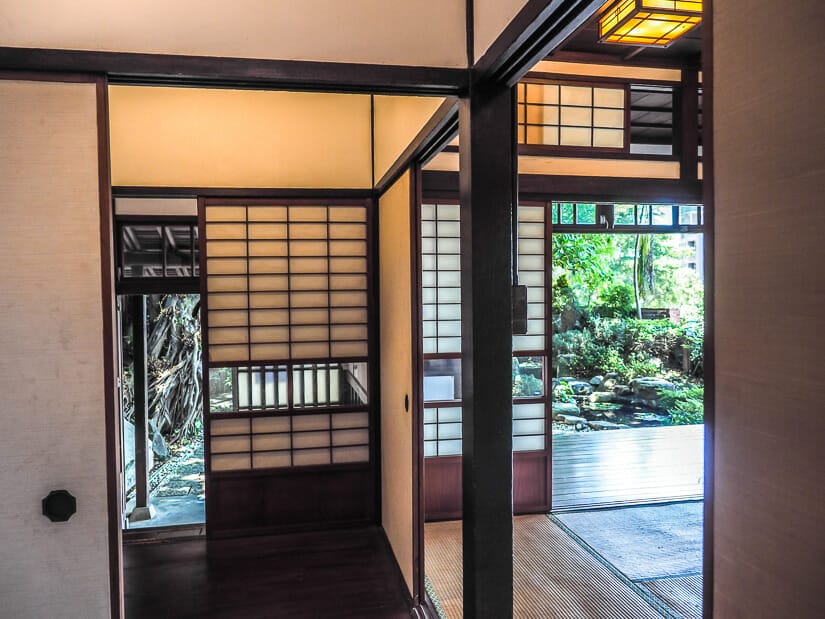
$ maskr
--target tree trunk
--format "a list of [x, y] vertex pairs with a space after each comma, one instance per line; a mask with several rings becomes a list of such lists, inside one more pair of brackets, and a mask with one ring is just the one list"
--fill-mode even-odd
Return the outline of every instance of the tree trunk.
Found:
[[640, 286], [639, 261], [640, 243], [641, 235], [637, 234], [635, 237], [633, 264], [633, 282], [634, 296], [636, 311], [637, 320], [642, 318], [640, 298]]

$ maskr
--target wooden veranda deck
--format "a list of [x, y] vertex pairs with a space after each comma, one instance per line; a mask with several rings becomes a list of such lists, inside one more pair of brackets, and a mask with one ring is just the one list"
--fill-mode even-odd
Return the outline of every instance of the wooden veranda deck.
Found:
[[552, 452], [553, 468], [552, 476], [553, 510], [583, 507], [703, 498], [704, 425], [692, 425], [629, 429], [554, 435]]

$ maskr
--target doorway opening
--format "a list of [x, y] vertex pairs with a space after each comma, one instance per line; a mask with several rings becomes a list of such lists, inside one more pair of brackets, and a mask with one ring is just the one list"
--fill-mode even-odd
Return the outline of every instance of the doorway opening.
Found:
[[205, 495], [199, 294], [157, 294], [153, 295], [123, 295], [118, 298], [121, 330], [122, 458], [124, 501], [124, 527], [129, 530], [186, 525], [197, 525], [205, 523]]
[[204, 534], [205, 510], [204, 437], [201, 321], [199, 279], [198, 230], [195, 215], [151, 216], [127, 208], [134, 200], [118, 198], [116, 202], [117, 266], [116, 275], [120, 417], [121, 502], [123, 531], [195, 526], [198, 534]]
[[[699, 205], [537, 202], [521, 202], [518, 211], [518, 266], [520, 283], [527, 285], [527, 334], [513, 336], [513, 435], [514, 578], [518, 613], [529, 614], [536, 603], [562, 606], [573, 598], [584, 598], [604, 616], [623, 610], [637, 616], [702, 616], [703, 392], [703, 208]], [[422, 274], [425, 569], [429, 595], [442, 617], [461, 617], [462, 592], [461, 582], [461, 365], [458, 206], [445, 202], [422, 204]], [[566, 582], [564, 565], [585, 565], [596, 588]], [[531, 576], [561, 567], [558, 577], [539, 582]]]

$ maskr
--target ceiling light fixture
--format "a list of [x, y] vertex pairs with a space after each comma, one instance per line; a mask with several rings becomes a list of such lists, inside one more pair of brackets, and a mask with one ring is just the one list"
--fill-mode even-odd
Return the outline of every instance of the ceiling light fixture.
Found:
[[665, 47], [700, 23], [702, 16], [703, 0], [609, 0], [606, 4], [606, 9], [599, 19], [599, 42], [639, 46]]

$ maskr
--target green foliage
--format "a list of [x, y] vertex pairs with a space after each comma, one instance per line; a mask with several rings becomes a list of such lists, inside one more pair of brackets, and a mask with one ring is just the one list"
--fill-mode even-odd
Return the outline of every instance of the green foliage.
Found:
[[662, 392], [659, 398], [659, 407], [668, 412], [670, 425], [682, 425], [703, 423], [704, 408], [703, 404], [704, 390], [703, 386], [694, 386], [684, 389], [680, 389], [670, 392]]
[[552, 399], [555, 402], [571, 403], [575, 401], [573, 392], [566, 381], [561, 381], [553, 388]]
[[[586, 377], [613, 372], [618, 373], [623, 383], [644, 376], [664, 376], [674, 372], [682, 372], [682, 350], [686, 347], [701, 360], [701, 333], [691, 321], [676, 325], [668, 320], [646, 320], [594, 317], [583, 328], [554, 333], [553, 339], [553, 366], [558, 376], [567, 375]], [[701, 363], [691, 367], [697, 370], [691, 376], [695, 378], [701, 378]]]
[[601, 295], [601, 304], [597, 307], [596, 311], [601, 317], [610, 318], [628, 318], [632, 316], [634, 312], [634, 299], [632, 289], [627, 285], [623, 283], [613, 283], [607, 289], [605, 293]]

